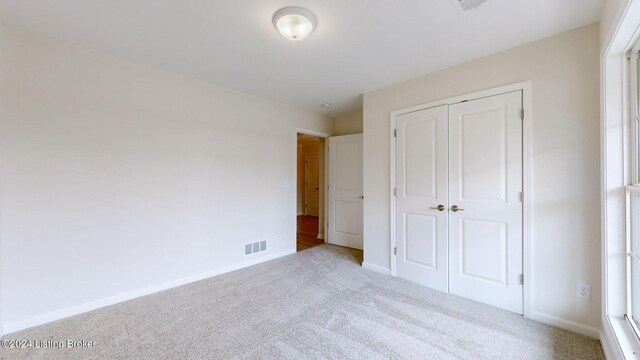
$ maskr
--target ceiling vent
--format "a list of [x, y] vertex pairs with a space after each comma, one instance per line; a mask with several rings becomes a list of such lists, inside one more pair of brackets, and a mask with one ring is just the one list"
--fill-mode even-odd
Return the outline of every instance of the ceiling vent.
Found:
[[488, 0], [452, 0], [458, 11], [461, 12], [477, 8], [479, 6]]

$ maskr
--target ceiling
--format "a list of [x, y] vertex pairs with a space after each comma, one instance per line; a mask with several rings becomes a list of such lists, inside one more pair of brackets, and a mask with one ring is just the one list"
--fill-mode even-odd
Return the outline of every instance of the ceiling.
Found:
[[[450, 0], [142, 0], [0, 0], [0, 19], [5, 25], [61, 39], [177, 73], [315, 111], [333, 117], [343, 115], [361, 108], [363, 93], [429, 73], [480, 57], [598, 21], [605, 0], [489, 0], [475, 10], [459, 13]], [[292, 5], [301, 6], [313, 12], [318, 18], [318, 29], [304, 42], [291, 42], [282, 38], [271, 23], [274, 12], [283, 7]], [[319, 105], [327, 102], [334, 104], [328, 110]]]

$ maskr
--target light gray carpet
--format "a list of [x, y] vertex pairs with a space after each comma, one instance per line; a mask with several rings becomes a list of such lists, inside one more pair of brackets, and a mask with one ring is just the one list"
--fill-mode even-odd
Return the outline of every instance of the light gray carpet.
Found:
[[1, 359], [603, 359], [600, 343], [596, 340], [534, 322], [512, 313], [362, 269], [348, 250], [330, 245], [324, 245], [292, 255], [248, 268], [9, 335], [2, 339], [94, 340], [97, 346], [93, 349], [40, 349], [0, 350]]

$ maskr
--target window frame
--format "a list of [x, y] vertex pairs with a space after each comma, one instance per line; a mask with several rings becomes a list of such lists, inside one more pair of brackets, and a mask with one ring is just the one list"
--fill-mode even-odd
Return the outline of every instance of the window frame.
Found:
[[640, 86], [640, 39], [627, 53], [627, 58], [629, 61], [628, 68], [629, 84], [629, 89], [627, 93], [629, 96], [629, 113], [631, 136], [630, 143], [631, 149], [630, 156], [631, 164], [630, 169], [631, 181], [631, 185], [640, 185], [640, 163], [639, 165], [640, 157], [640, 130], [639, 118]]
[[606, 358], [631, 358], [640, 353], [640, 341], [627, 323], [625, 316], [627, 310], [626, 277], [626, 262], [625, 221], [626, 217], [625, 200], [625, 187], [631, 183], [631, 128], [629, 100], [629, 61], [627, 61], [627, 52], [640, 37], [640, 0], [625, 0], [607, 7], [601, 26], [600, 61], [601, 84], [600, 88], [601, 110], [601, 196], [602, 252], [601, 260], [602, 272], [602, 304], [601, 315], [602, 321], [601, 340]]
[[640, 341], [640, 329], [637, 323], [633, 319], [634, 315], [632, 309], [632, 296], [633, 292], [632, 283], [632, 264], [634, 256], [640, 263], [640, 257], [638, 254], [634, 254], [631, 250], [631, 197], [634, 195], [640, 195], [640, 186], [636, 185], [629, 185], [625, 187], [626, 193], [626, 242], [625, 246], [626, 252], [626, 309], [624, 317], [627, 323], [638, 339]]
[[[625, 288], [626, 292], [625, 317], [626, 322], [640, 341], [640, 328], [638, 325], [640, 322], [640, 314], [633, 314], [633, 306], [632, 297], [633, 293], [632, 282], [632, 263], [634, 258], [640, 263], [640, 253], [634, 254], [632, 250], [632, 243], [631, 198], [635, 195], [640, 195], [640, 79], [640, 39], [631, 48], [627, 53], [628, 67], [626, 71], [629, 79], [628, 84], [629, 87], [627, 92], [628, 96], [630, 127], [630, 137], [629, 142], [630, 154], [629, 158], [630, 162], [629, 172], [630, 176], [630, 184], [625, 187], [625, 236], [626, 284]], [[638, 317], [638, 322], [634, 321], [634, 317]]]

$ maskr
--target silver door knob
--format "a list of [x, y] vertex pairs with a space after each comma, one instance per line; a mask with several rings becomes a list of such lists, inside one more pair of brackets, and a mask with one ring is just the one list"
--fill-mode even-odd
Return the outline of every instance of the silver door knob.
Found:
[[432, 209], [436, 210], [441, 211], [441, 212], [445, 210], [445, 206], [441, 204], [440, 204], [436, 207], [430, 207], [430, 209]]
[[451, 207], [451, 211], [456, 212], [460, 211], [464, 211], [464, 209], [462, 208], [460, 208], [456, 205], [452, 205]]

